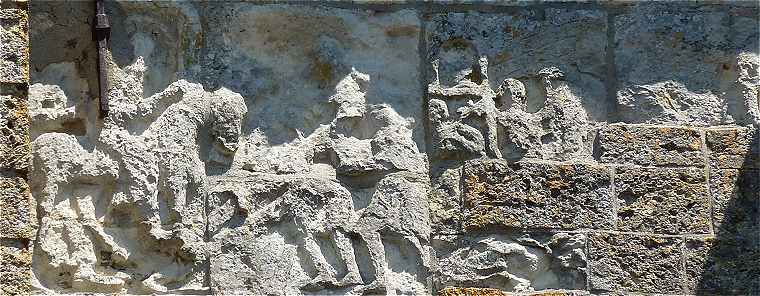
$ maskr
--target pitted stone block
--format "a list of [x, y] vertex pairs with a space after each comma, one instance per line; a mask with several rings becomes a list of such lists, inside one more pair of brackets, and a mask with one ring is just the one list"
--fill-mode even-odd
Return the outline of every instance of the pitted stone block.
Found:
[[[684, 252], [685, 260], [685, 292], [690, 294], [705, 295], [709, 294], [716, 295], [760, 295], [760, 263], [760, 245], [755, 237], [754, 241], [725, 234], [718, 234], [714, 237], [698, 238], [686, 238]], [[760, 233], [754, 232], [755, 236], [760, 235]]]
[[747, 127], [726, 127], [708, 128], [706, 131], [706, 136], [705, 140], [708, 151], [709, 163], [711, 167], [716, 168], [739, 169], [756, 168], [760, 168], [760, 134], [756, 128], [749, 126]]
[[542, 233], [485, 234], [458, 236], [442, 236], [434, 237], [433, 242], [437, 258], [437, 267], [434, 277], [434, 286], [439, 290], [450, 286], [494, 288], [509, 292], [526, 292], [549, 289], [584, 289], [586, 285], [586, 235], [579, 233]]
[[9, 170], [24, 171], [29, 167], [30, 157], [29, 120], [25, 90], [24, 86], [18, 85], [0, 85], [0, 170]]
[[674, 166], [678, 167], [691, 166], [704, 166], [700, 130], [684, 127], [674, 127], [639, 125], [611, 124], [601, 129], [599, 136], [601, 155], [601, 162], [619, 164], [631, 164], [645, 166]]
[[27, 13], [24, 9], [8, 8], [4, 8], [0, 10], [0, 83], [27, 83], [29, 80], [28, 70], [29, 66], [28, 43], [28, 26]]
[[589, 235], [589, 247], [588, 251], [589, 269], [589, 289], [604, 291], [658, 293], [680, 294], [682, 290], [683, 269], [682, 265], [683, 255], [683, 242], [682, 238], [632, 234], [595, 233]]
[[710, 205], [707, 184], [706, 175], [703, 169], [689, 168], [676, 168], [670, 169], [627, 167], [618, 167], [615, 172], [615, 187], [617, 202], [617, 230], [669, 234], [683, 234], [687, 233], [698, 234], [710, 233]]
[[30, 271], [32, 259], [31, 253], [28, 247], [21, 242], [17, 240], [0, 239], [0, 273], [24, 273]]
[[612, 202], [611, 175], [606, 167], [588, 164], [529, 162], [510, 163], [500, 160], [474, 160], [466, 163], [464, 171], [465, 201], [465, 218], [464, 225], [466, 229], [476, 229], [493, 226], [500, 227], [523, 228], [578, 229], [612, 229], [614, 218]]
[[748, 169], [743, 170], [725, 169], [717, 169], [710, 172], [710, 191], [712, 202], [713, 229], [716, 236], [721, 237], [736, 237], [744, 239], [753, 239], [760, 236], [760, 170]]
[[586, 291], [558, 290], [544, 290], [540, 291], [516, 293], [503, 291], [498, 289], [490, 288], [464, 287], [448, 287], [438, 291], [437, 295], [440, 296], [573, 296], [590, 295], [590, 293]]
[[32, 287], [31, 283], [32, 279], [30, 271], [25, 271], [23, 272], [0, 272], [0, 279], [3, 279], [0, 282], [0, 292], [5, 295], [31, 295]]
[[34, 203], [28, 187], [25, 181], [20, 178], [0, 178], [0, 238], [23, 239], [32, 239], [34, 235], [36, 220], [34, 212]]

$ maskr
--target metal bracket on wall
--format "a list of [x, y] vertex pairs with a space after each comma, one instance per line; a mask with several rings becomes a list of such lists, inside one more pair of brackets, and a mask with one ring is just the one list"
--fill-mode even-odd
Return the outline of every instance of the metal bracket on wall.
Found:
[[98, 68], [99, 96], [100, 100], [99, 105], [100, 113], [100, 117], [106, 117], [108, 112], [108, 91], [109, 87], [107, 58], [108, 52], [108, 41], [110, 33], [110, 25], [107, 14], [105, 12], [104, 0], [96, 0], [96, 8], [95, 25], [94, 27], [98, 50]]

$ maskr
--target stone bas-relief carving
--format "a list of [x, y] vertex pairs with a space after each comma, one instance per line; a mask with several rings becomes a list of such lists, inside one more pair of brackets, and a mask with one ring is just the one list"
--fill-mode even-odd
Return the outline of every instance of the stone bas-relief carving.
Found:
[[[759, 179], [757, 5], [570, 4], [498, 6], [481, 13], [477, 4], [460, 13], [421, 9], [416, 4], [384, 10], [362, 5], [285, 4], [115, 1], [108, 4], [113, 17], [110, 111], [98, 118], [92, 57], [88, 56], [89, 27], [72, 21], [70, 14], [90, 18], [90, 8], [40, 4], [32, 15], [32, 39], [67, 45], [32, 64], [33, 81], [29, 89], [32, 149], [29, 185], [37, 205], [37, 237], [31, 241], [33, 281], [37, 293], [340, 295], [503, 295], [653, 293], [686, 294], [756, 294], [760, 286], [751, 281], [760, 270], [748, 263], [758, 252], [758, 200], [753, 181]], [[59, 36], [70, 31], [78, 42]]]
[[[50, 84], [60, 72], [76, 72], [71, 63], [50, 64], [38, 71], [39, 82], [33, 85], [31, 113], [35, 116], [32, 188], [42, 210], [34, 256], [36, 286], [42, 293], [94, 292], [145, 293], [382, 294], [423, 294], [429, 291], [428, 271], [430, 264], [427, 161], [415, 140], [417, 114], [404, 93], [420, 91], [415, 83], [393, 83], [372, 64], [351, 62], [353, 50], [364, 55], [364, 48], [336, 48], [328, 42], [314, 51], [343, 51], [342, 55], [319, 62], [332, 71], [315, 73], [283, 72], [286, 78], [305, 79], [324, 89], [313, 95], [314, 106], [325, 106], [317, 121], [309, 123], [299, 117], [275, 119], [299, 128], [294, 139], [273, 133], [271, 122], [259, 127], [261, 117], [272, 118], [292, 107], [279, 101], [283, 95], [234, 85], [213, 90], [193, 82], [193, 69], [170, 74], [185, 77], [162, 88], [155, 74], [173, 70], [154, 66], [156, 56], [182, 51], [162, 48], [171, 44], [155, 43], [142, 32], [130, 32], [133, 61], [123, 66], [113, 63], [109, 69], [111, 84], [108, 115], [98, 121], [87, 107], [88, 85], [75, 78]], [[416, 47], [416, 23], [406, 25], [414, 14], [404, 11], [375, 20], [369, 15], [339, 11], [337, 19], [328, 12], [318, 12], [312, 23], [353, 21], [359, 16], [387, 27], [377, 32], [392, 40]], [[243, 6], [240, 17], [258, 18], [272, 9]], [[84, 127], [81, 133], [65, 134], [73, 121]], [[192, 5], [178, 4], [180, 12], [194, 14]], [[262, 54], [243, 45], [244, 54]], [[142, 11], [130, 3], [119, 9]], [[378, 48], [385, 54], [401, 56], [390, 49]], [[257, 56], [250, 63], [260, 62], [263, 56]]]

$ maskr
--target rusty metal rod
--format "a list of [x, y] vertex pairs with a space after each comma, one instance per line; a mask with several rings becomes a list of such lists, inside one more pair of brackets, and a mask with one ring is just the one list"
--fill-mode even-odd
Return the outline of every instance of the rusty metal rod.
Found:
[[110, 33], [110, 26], [107, 14], [105, 12], [104, 0], [96, 0], [95, 32], [98, 50], [98, 71], [99, 93], [100, 103], [99, 101], [100, 116], [103, 118], [107, 116], [108, 110], [108, 91], [109, 87], [107, 58], [108, 52], [108, 41]]

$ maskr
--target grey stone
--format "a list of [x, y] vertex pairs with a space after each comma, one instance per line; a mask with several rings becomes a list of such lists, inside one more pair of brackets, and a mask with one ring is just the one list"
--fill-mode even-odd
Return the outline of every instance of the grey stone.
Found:
[[710, 232], [710, 203], [706, 175], [704, 169], [669, 169], [626, 167], [620, 167], [615, 170], [614, 184], [617, 201], [617, 230], [626, 231], [672, 234], [702, 234]]
[[[732, 27], [728, 10], [718, 6], [681, 6], [662, 3], [639, 3], [625, 13], [615, 17], [615, 43], [614, 54], [620, 89], [617, 93], [618, 109], [622, 121], [630, 123], [654, 123], [706, 125], [740, 122], [745, 122], [745, 116], [749, 110], [757, 110], [757, 95], [747, 96], [729, 96], [727, 92], [741, 93], [746, 85], [735, 78], [742, 75], [741, 65], [747, 56], [756, 59], [757, 52], [756, 37], [759, 29], [754, 25]], [[737, 37], [734, 31], [742, 33]]]
[[599, 291], [609, 291], [680, 294], [683, 290], [682, 284], [683, 274], [683, 242], [682, 238], [632, 234], [597, 233], [589, 235], [588, 241], [589, 283], [589, 289]]
[[3, 7], [0, 12], [0, 83], [27, 83], [29, 79], [28, 20], [27, 11], [23, 9], [11, 8], [7, 8]]
[[704, 165], [703, 147], [700, 130], [684, 127], [616, 124], [611, 124], [602, 128], [599, 133], [599, 139], [600, 161], [605, 163], [624, 164], [631, 164], [645, 166], [685, 167], [689, 166], [700, 167]]
[[710, 128], [706, 130], [705, 142], [707, 147], [708, 157], [711, 167], [723, 169], [737, 169], [760, 168], [760, 134], [756, 128], [749, 126], [747, 127], [720, 127]]
[[758, 278], [760, 267], [757, 263], [760, 258], [760, 247], [757, 240], [759, 235], [757, 231], [754, 240], [734, 237], [728, 234], [719, 234], [715, 237], [699, 238], [687, 238], [684, 249], [686, 273], [685, 278], [686, 292], [696, 294], [741, 295], [754, 295], [760, 292], [760, 282]]
[[542, 228], [572, 230], [577, 229], [613, 229], [614, 215], [610, 172], [607, 168], [590, 164], [527, 162], [510, 163], [498, 160], [472, 160], [465, 165], [464, 177], [465, 228], [473, 230], [492, 227]]
[[37, 221], [34, 208], [35, 204], [26, 181], [21, 178], [12, 178], [0, 177], [0, 239], [11, 239], [28, 240], [35, 237], [34, 233]]
[[504, 234], [453, 236], [436, 236], [432, 242], [436, 252], [437, 260], [435, 272], [435, 284], [437, 291], [450, 286], [494, 288], [509, 292], [525, 292], [546, 289], [584, 289], [586, 285], [586, 256], [585, 252], [586, 238], [584, 234], [558, 233], [554, 234]]
[[335, 293], [423, 293], [426, 289], [428, 261], [427, 238], [430, 234], [427, 209], [424, 198], [427, 188], [422, 178], [408, 173], [397, 173], [384, 177], [365, 198], [355, 191], [350, 191], [335, 181], [303, 176], [280, 176], [265, 174], [246, 175], [242, 178], [219, 178], [212, 190], [210, 219], [213, 245], [211, 261], [212, 290], [216, 293], [262, 293], [266, 294]]
[[713, 230], [717, 236], [736, 237], [752, 240], [760, 235], [760, 170], [745, 169], [741, 170], [729, 169], [711, 170], [710, 177], [710, 191], [712, 203]]
[[[534, 75], [547, 68], [556, 67], [564, 74], [571, 91], [579, 98], [592, 119], [601, 121], [606, 115], [606, 104], [599, 103], [607, 96], [603, 80], [605, 73], [605, 55], [607, 23], [605, 12], [597, 10], [580, 10], [547, 8], [544, 12], [531, 8], [525, 8], [512, 13], [449, 13], [432, 15], [426, 25], [429, 62], [438, 61], [438, 79], [443, 86], [452, 87], [454, 78], [471, 72], [481, 58], [486, 58], [489, 66], [485, 78], [492, 89], [496, 89], [505, 79], [512, 78], [531, 83], [537, 82]], [[543, 105], [542, 90], [529, 88], [528, 112], [534, 112]], [[435, 77], [428, 77], [428, 83], [432, 82]]]
[[606, 15], [601, 11], [556, 9], [548, 8], [543, 17], [538, 10], [525, 9], [513, 14], [456, 13], [434, 14], [426, 23], [429, 70], [427, 80], [432, 143], [431, 158], [470, 158], [483, 156], [516, 159], [524, 157], [557, 160], [586, 159], [591, 157], [591, 120], [606, 120], [608, 105], [599, 101], [607, 95], [601, 78], [605, 72], [604, 62], [606, 30]]
[[433, 229], [433, 233], [440, 234], [454, 234], [462, 232], [462, 196], [460, 187], [462, 178], [461, 175], [462, 171], [461, 166], [456, 166], [449, 168], [444, 166], [440, 168], [435, 168], [431, 171], [436, 172], [431, 178], [431, 189], [428, 195], [428, 200], [430, 208], [431, 220], [431, 225]]
[[27, 109], [27, 102], [24, 88], [17, 85], [5, 85], [0, 85], [0, 170], [5, 171], [18, 171], [22, 172], [27, 170], [30, 161], [29, 157], [30, 151], [29, 128], [29, 117]]

